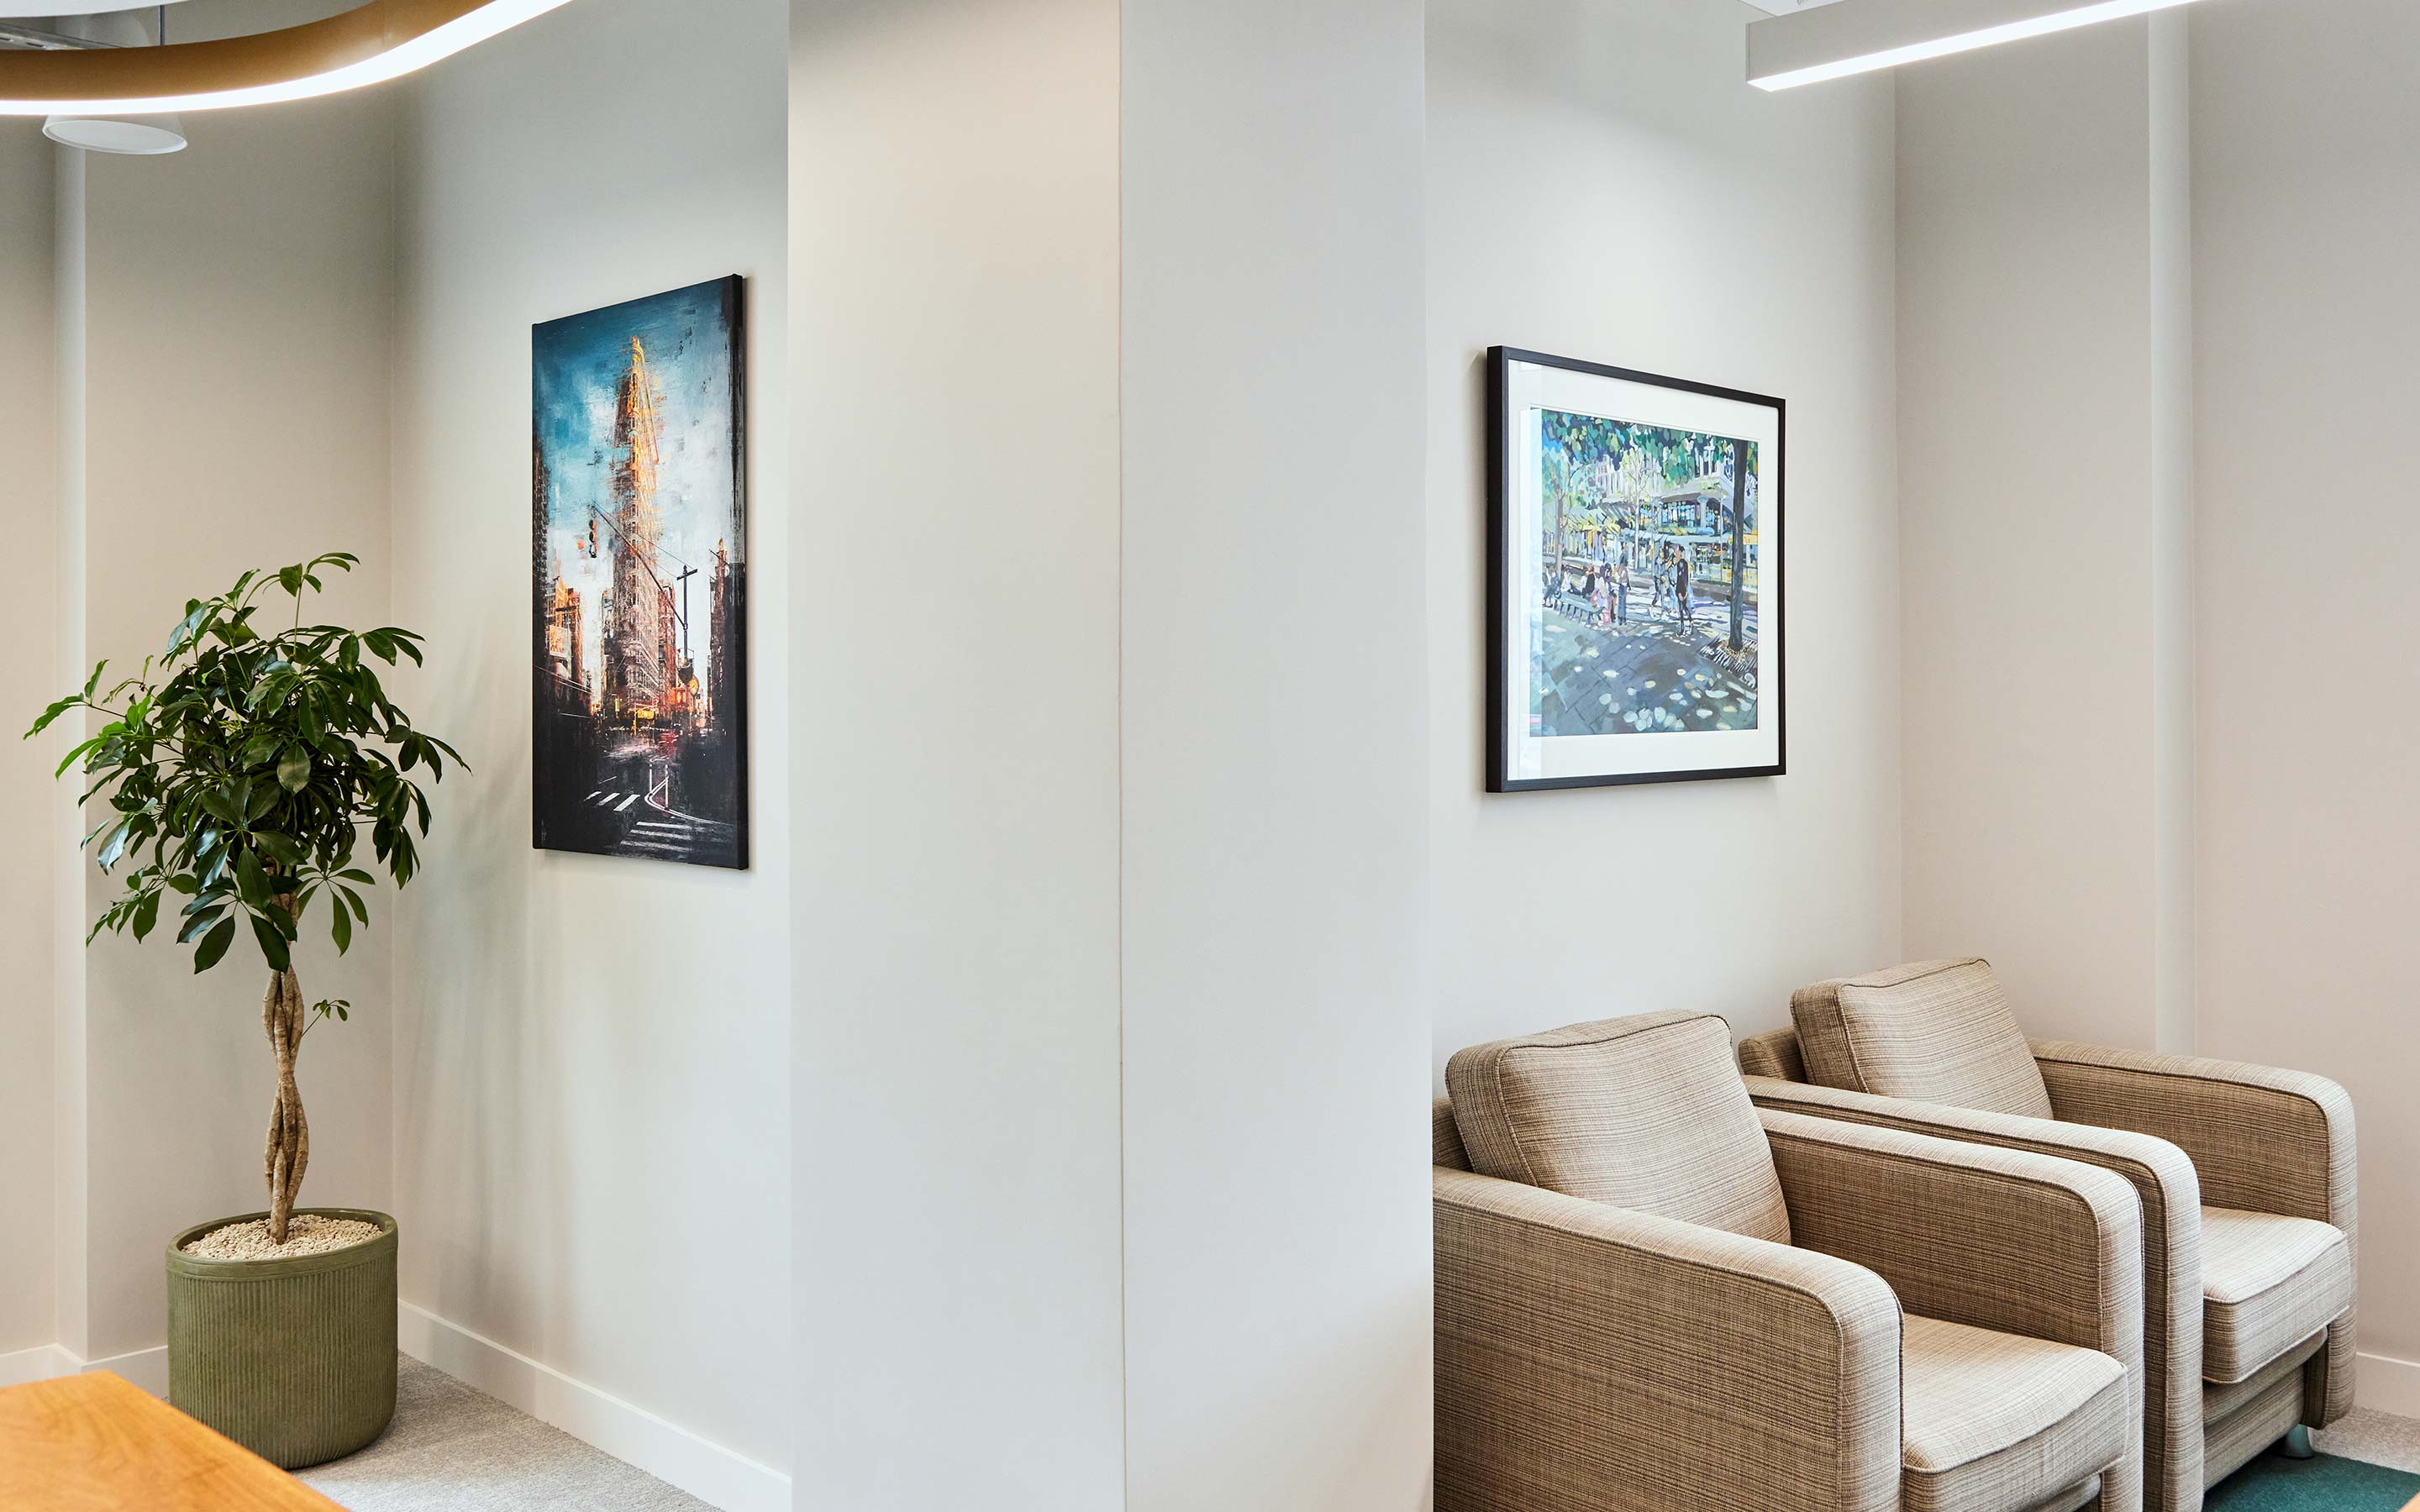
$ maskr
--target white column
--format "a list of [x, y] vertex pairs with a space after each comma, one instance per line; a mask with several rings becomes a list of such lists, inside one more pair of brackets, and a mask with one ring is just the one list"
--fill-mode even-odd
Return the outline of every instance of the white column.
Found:
[[1999, 966], [2019, 1019], [2035, 1033], [2180, 1050], [2192, 1041], [2192, 837], [2190, 278], [2181, 15], [2163, 15], [1906, 69], [1899, 79], [1899, 326], [1904, 697], [1905, 948], [1910, 956], [1983, 953]]
[[795, 507], [792, 594], [797, 1031], [793, 1079], [800, 1411], [795, 1457], [799, 1506], [871, 1512], [967, 1507], [1105, 1512], [1121, 1504], [1118, 926], [1118, 14], [1114, 0], [816, 0], [793, 9], [791, 278]]
[[1124, 929], [1128, 1505], [1137, 1512], [1400, 1512], [1421, 1504], [1430, 1442], [1429, 1003], [1422, 8], [1416, 0], [1127, 0], [1124, 8]]

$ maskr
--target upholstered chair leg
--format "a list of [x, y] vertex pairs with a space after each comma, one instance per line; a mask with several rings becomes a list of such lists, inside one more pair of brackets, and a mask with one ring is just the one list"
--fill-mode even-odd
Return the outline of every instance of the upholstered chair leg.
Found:
[[2313, 1458], [2315, 1452], [2311, 1444], [2308, 1427], [2298, 1424], [2289, 1429], [2278, 1445], [2278, 1452], [2286, 1458], [2295, 1459], [2307, 1459]]

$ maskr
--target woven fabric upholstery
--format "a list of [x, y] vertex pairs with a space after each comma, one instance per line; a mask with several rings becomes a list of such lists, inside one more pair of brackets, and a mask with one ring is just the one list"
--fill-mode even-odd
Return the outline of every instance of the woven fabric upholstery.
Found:
[[1463, 1147], [1449, 1099], [1434, 1099], [1432, 1127], [1434, 1165], [1466, 1171], [1470, 1168], [1467, 1156]]
[[2282, 1378], [2226, 1418], [2208, 1426], [2204, 1458], [2206, 1485], [2212, 1486], [2260, 1454], [2301, 1420], [2303, 1382], [2289, 1376]]
[[[2349, 1255], [2357, 1257], [2356, 1133], [2351, 1102], [2341, 1087], [2325, 1077], [2257, 1065], [2050, 1041], [2032, 1044], [2058, 1119], [2155, 1134], [2182, 1148], [2197, 1168], [2205, 1199], [2214, 1206], [2328, 1222], [2347, 1236]], [[2318, 1427], [2335, 1422], [2352, 1408], [2356, 1347], [2355, 1311], [2348, 1309], [2331, 1327], [2328, 1347], [2309, 1367], [2304, 1422]]]
[[2091, 1508], [2098, 1512], [2105, 1512], [2097, 1501], [2102, 1491], [2102, 1482], [2097, 1478], [2028, 1509], [2028, 1512], [2082, 1512], [2082, 1509]]
[[2217, 1424], [2272, 1388], [2281, 1379], [2299, 1376], [2304, 1365], [2325, 1346], [2327, 1335], [2321, 1330], [2286, 1351], [2245, 1381], [2238, 1383], [2204, 1383], [2204, 1424]]
[[1869, 1272], [1843, 1260], [1475, 1174], [1435, 1168], [1435, 1508], [1445, 1512], [1891, 1512], [1900, 1506], [1900, 1306], [1887, 1286]]
[[[1866, 1265], [1891, 1285], [1909, 1316], [1911, 1336], [1918, 1315], [1974, 1333], [1991, 1329], [2090, 1351], [2116, 1362], [2125, 1376], [2118, 1400], [2127, 1426], [2122, 1451], [2084, 1469], [2109, 1472], [2103, 1512], [2133, 1512], [2142, 1504], [2140, 1422], [2144, 1381], [2140, 1206], [2130, 1183], [2115, 1173], [2054, 1157], [1766, 1109], [1761, 1112], [1792, 1213], [1794, 1242]], [[1985, 1480], [2036, 1494], [2068, 1481], [1994, 1475]]]
[[1767, 1109], [1761, 1112], [1792, 1215], [1794, 1243], [1854, 1261], [1885, 1277], [1909, 1313], [2101, 1350], [2140, 1372], [2143, 1324], [2139, 1203], [2127, 1180], [2112, 1172], [2042, 1155]]
[[2040, 1503], [2044, 1489], [2082, 1482], [2131, 1451], [2134, 1419], [2127, 1374], [2117, 1360], [2093, 1350], [1909, 1315], [1902, 1320], [1903, 1506], [1907, 1512], [2020, 1512]]
[[1795, 1028], [1785, 1028], [1744, 1039], [1739, 1042], [1737, 1057], [1743, 1075], [1766, 1076], [1805, 1083], [1807, 1079]]
[[1978, 1110], [2048, 1119], [2054, 1110], [2024, 1038], [2013, 1020], [1990, 965], [1979, 959], [1916, 964], [1803, 987], [1792, 995], [1792, 1010], [1807, 1079], [1817, 1085]]
[[2074, 1160], [2111, 1171], [2128, 1180], [2140, 1203], [2143, 1262], [2145, 1404], [2143, 1415], [2144, 1505], [2157, 1512], [2199, 1512], [2202, 1486], [2202, 1285], [2200, 1190], [2191, 1164], [2180, 1149], [2164, 1140], [2123, 1131], [1947, 1107], [1759, 1077], [1745, 1082], [1759, 1108], [1786, 1111]]
[[1727, 1025], [1711, 1015], [1668, 1014], [1609, 1020], [1466, 1049], [1450, 1057], [1446, 1076], [1454, 1118], [1473, 1171], [1571, 1196], [1782, 1243], [1790, 1242], [1789, 1221], [1763, 1133], [1732, 1062]]
[[2204, 1294], [2203, 1375], [2206, 1381], [2237, 1382], [2249, 1378], [2303, 1338], [2325, 1328], [2351, 1304], [2351, 1264], [2346, 1236], [2330, 1226], [2311, 1220], [2205, 1206], [2203, 1213]]

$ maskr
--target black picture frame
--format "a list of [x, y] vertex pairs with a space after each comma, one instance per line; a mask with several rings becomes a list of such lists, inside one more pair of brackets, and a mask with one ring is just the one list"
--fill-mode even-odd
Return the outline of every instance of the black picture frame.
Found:
[[[1494, 346], [1487, 352], [1487, 418], [1486, 721], [1486, 792], [1500, 795], [1585, 788], [1776, 778], [1787, 775], [1787, 402], [1776, 396], [1507, 346]], [[1759, 699], [1759, 720], [1769, 711], [1775, 727], [1772, 760], [1657, 770], [1527, 777], [1513, 774], [1510, 665], [1512, 603], [1509, 585], [1514, 566], [1512, 477], [1512, 368], [1518, 364], [1585, 375], [1772, 410], [1774, 430], [1768, 497], [1760, 501], [1760, 520], [1773, 522], [1771, 550], [1759, 547], [1757, 666], [1771, 669], [1772, 699]], [[1649, 733], [1621, 738], [1652, 740], [1663, 737]], [[1651, 417], [1637, 416], [1637, 423], [1664, 424]]]

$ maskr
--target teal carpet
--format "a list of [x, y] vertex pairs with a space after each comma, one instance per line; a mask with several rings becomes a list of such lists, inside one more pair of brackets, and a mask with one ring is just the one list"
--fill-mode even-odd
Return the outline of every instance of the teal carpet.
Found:
[[2399, 1512], [2420, 1493], [2420, 1475], [2322, 1454], [2306, 1460], [2291, 1460], [2271, 1452], [2256, 1459], [2208, 1493], [2204, 1512]]

